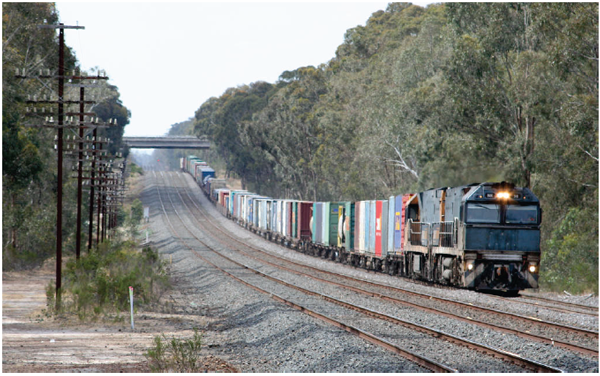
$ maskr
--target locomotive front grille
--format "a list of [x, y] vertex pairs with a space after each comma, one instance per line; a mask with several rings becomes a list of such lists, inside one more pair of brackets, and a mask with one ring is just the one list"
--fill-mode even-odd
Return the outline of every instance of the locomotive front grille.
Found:
[[522, 254], [520, 253], [482, 253], [481, 255], [481, 259], [486, 260], [511, 261], [522, 261]]

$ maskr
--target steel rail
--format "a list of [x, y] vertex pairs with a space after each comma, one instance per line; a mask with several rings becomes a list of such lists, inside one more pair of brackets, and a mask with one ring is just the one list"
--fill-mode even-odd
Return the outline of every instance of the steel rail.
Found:
[[[532, 302], [525, 301], [521, 300], [514, 300], [515, 298], [494, 297], [498, 300], [510, 302], [510, 301], [522, 304], [533, 306], [537, 308], [541, 308], [546, 309], [557, 312], [571, 314], [576, 314], [590, 316], [594, 317], [598, 317], [598, 312], [593, 312], [588, 309], [587, 313], [579, 310], [585, 308], [576, 308], [558, 307], [547, 304]], [[529, 299], [524, 296], [519, 296], [518, 298]], [[561, 302], [556, 301], [556, 304], [561, 304]], [[587, 307], [593, 310], [594, 307]]]
[[[229, 238], [251, 249], [279, 260], [301, 267], [313, 270], [336, 277], [367, 284], [378, 288], [382, 288], [431, 300], [438, 300], [465, 308], [469, 308], [481, 311], [485, 313], [493, 313], [512, 318], [520, 319], [537, 324], [561, 329], [586, 335], [592, 338], [598, 338], [598, 332], [588, 330], [545, 321], [540, 319], [523, 316], [497, 310], [490, 308], [473, 305], [469, 303], [464, 303], [400, 288], [364, 280], [313, 267], [300, 263], [266, 252], [241, 241], [224, 231], [219, 227], [208, 221], [213, 227]], [[380, 294], [356, 288], [352, 288], [346, 285], [338, 284], [341, 286], [375, 296], [376, 295], [383, 299], [393, 300], [399, 303], [430, 311], [460, 320], [472, 323], [492, 329], [498, 330], [525, 338], [579, 352], [587, 355], [598, 356], [598, 349], [590, 348], [582, 346], [505, 327], [473, 319], [469, 317], [463, 317], [443, 311], [404, 301]], [[208, 217], [199, 207], [186, 190], [186, 193], [198, 210], [203, 216]], [[319, 278], [311, 274], [304, 274], [312, 278], [335, 284], [334, 282]], [[275, 266], [285, 268], [276, 264], [271, 264]]]
[[[521, 294], [519, 295], [523, 298], [528, 299], [538, 300], [549, 303], [554, 304], [563, 305], [565, 306], [579, 309], [595, 311], [597, 313], [594, 315], [598, 315], [599, 307], [595, 306], [591, 306], [582, 304], [561, 301], [543, 297], [534, 296], [527, 294]], [[537, 303], [528, 303], [531, 304], [537, 305]]]
[[[322, 320], [381, 347], [385, 348], [423, 367], [436, 372], [457, 373], [457, 370], [425, 357], [409, 351], [382, 339], [372, 334], [353, 327], [327, 316], [316, 312], [249, 283], [216, 265], [200, 255], [200, 254], [187, 244], [175, 229], [168, 216], [161, 196], [158, 184], [156, 187], [163, 212], [172, 231], [179, 240], [183, 244], [199, 258], [228, 276], [259, 292], [263, 293], [275, 300], [285, 304], [311, 316]], [[193, 234], [188, 228], [175, 208], [171, 199], [171, 205], [175, 213], [183, 225], [194, 238], [210, 250], [220, 256], [224, 257]]]

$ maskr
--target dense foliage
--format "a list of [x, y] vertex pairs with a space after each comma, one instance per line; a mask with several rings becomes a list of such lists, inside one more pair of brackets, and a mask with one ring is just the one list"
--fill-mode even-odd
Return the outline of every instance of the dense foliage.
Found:
[[249, 189], [271, 196], [319, 200], [385, 198], [392, 194], [485, 181], [507, 180], [531, 188], [540, 197], [544, 211], [542, 285], [553, 289], [598, 290], [598, 3], [448, 3], [424, 8], [406, 3], [391, 3], [385, 11], [374, 12], [365, 25], [348, 30], [333, 59], [317, 67], [303, 67], [282, 73], [276, 84], [259, 82], [228, 89], [225, 93], [202, 104], [195, 114], [195, 134], [210, 137], [227, 170], [237, 173]]
[[[2, 40], [3, 97], [2, 120], [2, 173], [3, 269], [28, 266], [41, 263], [47, 257], [55, 254], [57, 171], [57, 158], [54, 149], [55, 131], [51, 129], [27, 128], [25, 124], [39, 124], [41, 119], [26, 116], [26, 107], [34, 108], [33, 104], [25, 104], [29, 97], [41, 99], [45, 96], [56, 98], [56, 80], [16, 79], [14, 71], [31, 76], [39, 75], [39, 71], [58, 74], [58, 31], [51, 29], [41, 29], [36, 26], [43, 24], [56, 24], [60, 22], [54, 3], [3, 3]], [[119, 126], [107, 131], [100, 130], [98, 135], [111, 137], [114, 142], [109, 148], [114, 152], [119, 148], [124, 127], [128, 124], [130, 115], [119, 99], [118, 88], [105, 84], [99, 89], [93, 89], [98, 104], [91, 108], [87, 107], [85, 111], [94, 110], [102, 119], [117, 118]], [[76, 222], [76, 181], [68, 176], [74, 161], [66, 157], [64, 163], [63, 218], [63, 237], [67, 253], [74, 250]], [[78, 69], [77, 60], [68, 45], [65, 49], [65, 69], [69, 72]], [[67, 99], [79, 99], [79, 89], [68, 87], [64, 92]], [[71, 34], [67, 31], [65, 37], [67, 45]], [[51, 105], [39, 105], [39, 111], [43, 106], [47, 110]], [[65, 136], [70, 135], [72, 131], [65, 131]]]

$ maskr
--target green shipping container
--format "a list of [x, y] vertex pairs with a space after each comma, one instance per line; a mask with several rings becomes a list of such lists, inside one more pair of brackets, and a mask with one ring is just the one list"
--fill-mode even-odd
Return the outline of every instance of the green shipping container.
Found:
[[327, 203], [328, 205], [326, 213], [328, 213], [329, 217], [327, 221], [327, 230], [326, 234], [328, 235], [327, 239], [324, 239], [324, 243], [333, 246], [338, 246], [340, 245], [338, 241], [339, 235], [339, 230], [340, 218], [343, 214], [346, 202], [330, 202], [332, 203]]

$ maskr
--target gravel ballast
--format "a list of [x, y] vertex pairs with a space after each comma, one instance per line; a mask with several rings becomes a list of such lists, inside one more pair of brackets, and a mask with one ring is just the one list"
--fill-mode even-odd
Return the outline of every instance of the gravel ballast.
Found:
[[[153, 203], [153, 241], [168, 243], [162, 254], [173, 256], [172, 272], [192, 285], [188, 292], [202, 293], [205, 310], [228, 317], [226, 325], [218, 326], [219, 338], [235, 338], [226, 345], [242, 355], [254, 351], [259, 360], [245, 359], [234, 364], [243, 372], [421, 372], [425, 370], [403, 359], [353, 336], [300, 313], [236, 282], [207, 265], [199, 266], [201, 261], [194, 257], [187, 248], [177, 244], [179, 239], [169, 239], [170, 227], [157, 216], [162, 210], [159, 203]], [[186, 227], [210, 246], [227, 256], [282, 280], [406, 320], [422, 324], [451, 334], [512, 352], [524, 357], [571, 372], [593, 372], [598, 370], [597, 358], [583, 356], [569, 351], [507, 335], [467, 323], [396, 304], [388, 303], [275, 268], [244, 256], [218, 241], [217, 235], [199, 225], [192, 215], [174, 191], [161, 190], [166, 211], [173, 204], [186, 225], [176, 229], [188, 244], [193, 244]], [[168, 179], [174, 185], [187, 186], [188, 192], [211, 217], [211, 221], [228, 230], [241, 240], [260, 248], [295, 261], [359, 278], [475, 304], [542, 318], [546, 309], [538, 307], [536, 312], [529, 311], [531, 306], [511, 302], [509, 309], [497, 300], [472, 291], [451, 289], [441, 289], [354, 268], [301, 254], [269, 242], [243, 229], [217, 212], [187, 174], [164, 172], [155, 178], [148, 172], [149, 189], [152, 184], [163, 184]], [[390, 323], [378, 324], [355, 313], [344, 312], [337, 308], [323, 308], [348, 320], [347, 324], [359, 326], [405, 348], [421, 348], [438, 356], [424, 355], [465, 372], [519, 372], [524, 370], [496, 359], [486, 360], [484, 356], [460, 346], [450, 349], [439, 340]], [[597, 329], [597, 317], [565, 314], [560, 318], [553, 311], [552, 321]], [[363, 349], [382, 353], [396, 360], [380, 363], [371, 356], [361, 360]], [[208, 348], [221, 356], [234, 356], [217, 344], [211, 344]], [[154, 187], [154, 199], [151, 189], [147, 190], [150, 201], [159, 201]], [[311, 303], [316, 307], [328, 307], [321, 302]], [[212, 302], [223, 303], [226, 299], [227, 307], [222, 304], [215, 307]], [[215, 291], [205, 291], [205, 285], [211, 286]], [[196, 252], [202, 252], [201, 247], [194, 245]], [[262, 278], [254, 275], [244, 274], [254, 279]], [[169, 191], [172, 203], [165, 197]], [[273, 359], [265, 355], [274, 352]]]

